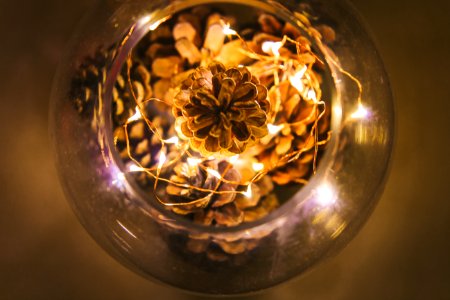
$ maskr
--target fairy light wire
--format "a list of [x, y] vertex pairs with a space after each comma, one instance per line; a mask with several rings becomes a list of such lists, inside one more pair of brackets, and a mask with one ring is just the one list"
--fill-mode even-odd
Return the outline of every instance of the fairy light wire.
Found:
[[[263, 75], [272, 73], [274, 82], [272, 88], [277, 92], [275, 107], [272, 113], [270, 125], [281, 128], [296, 126], [302, 124], [310, 124], [313, 118], [313, 122], [303, 147], [284, 155], [272, 166], [263, 166], [259, 171], [255, 170], [255, 174], [248, 182], [236, 182], [225, 179], [226, 174], [233, 164], [228, 165], [220, 176], [215, 176], [218, 180], [213, 190], [184, 183], [180, 183], [162, 176], [167, 168], [187, 158], [195, 157], [189, 150], [189, 142], [178, 138], [172, 142], [178, 149], [182, 149], [174, 159], [167, 161], [166, 152], [168, 139], [164, 139], [159, 130], [146, 115], [143, 106], [151, 101], [159, 102], [171, 106], [166, 101], [156, 98], [145, 99], [139, 103], [133, 87], [131, 76], [132, 60], [130, 52], [127, 61], [127, 82], [137, 110], [151, 133], [155, 135], [161, 146], [159, 153], [159, 161], [157, 167], [145, 168], [131, 153], [130, 139], [128, 133], [128, 125], [139, 120], [132, 119], [123, 124], [128, 158], [137, 166], [136, 172], [141, 171], [154, 180], [153, 193], [158, 201], [163, 205], [171, 207], [195, 205], [210, 201], [212, 196], [227, 194], [240, 194], [251, 198], [251, 185], [261, 180], [264, 176], [273, 171], [298, 160], [302, 154], [311, 151], [310, 140], [313, 139], [314, 156], [313, 161], [313, 173], [316, 173], [317, 158], [319, 147], [326, 144], [331, 139], [331, 130], [327, 134], [327, 138], [321, 141], [319, 139], [319, 122], [324, 117], [326, 110], [326, 103], [321, 100], [322, 93], [319, 81], [311, 66], [317, 62], [322, 62], [318, 56], [305, 46], [285, 35], [281, 41], [265, 41], [272, 43], [267, 55], [256, 53], [239, 34], [238, 32], [230, 28], [229, 24], [222, 21], [224, 32], [227, 36], [236, 36], [242, 43], [243, 47], [241, 51], [250, 58], [262, 63], [259, 69], [254, 64], [249, 67], [253, 74]], [[276, 124], [276, 118], [282, 103], [280, 89], [280, 71], [282, 81], [289, 80], [296, 75], [296, 70], [300, 67], [306, 69], [300, 78], [303, 90], [297, 90], [301, 97], [301, 101], [306, 101], [303, 92], [313, 95], [313, 108], [310, 114], [303, 119], [292, 123], [287, 122]], [[159, 181], [182, 188], [195, 190], [207, 194], [204, 197], [187, 202], [170, 203], [161, 199], [157, 193]], [[357, 78], [341, 68], [337, 62], [330, 58], [331, 62], [336, 65], [340, 72], [354, 81], [358, 87], [359, 91], [358, 103], [361, 103], [362, 85]], [[291, 57], [285, 57], [279, 52], [287, 43], [294, 44], [296, 49], [295, 59]], [[245, 190], [218, 191], [222, 183], [232, 184], [242, 186]], [[209, 158], [202, 158], [197, 167], [209, 173], [211, 169], [205, 165]], [[313, 57], [315, 61], [308, 63], [302, 61], [302, 55], [306, 53]], [[301, 184], [307, 184], [307, 180], [303, 178], [296, 178], [292, 181]], [[283, 129], [280, 129], [271, 139], [278, 137]], [[317, 37], [319, 46], [322, 47], [321, 41]], [[165, 161], [160, 161], [162, 156]], [[292, 88], [297, 88], [291, 84]]]

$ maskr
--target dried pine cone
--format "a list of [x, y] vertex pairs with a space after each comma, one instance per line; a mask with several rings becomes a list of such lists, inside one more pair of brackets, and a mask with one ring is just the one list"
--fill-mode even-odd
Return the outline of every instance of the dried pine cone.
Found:
[[[218, 163], [214, 161], [210, 161], [200, 164], [179, 163], [174, 167], [174, 174], [169, 178], [174, 184], [169, 184], [166, 189], [170, 203], [189, 203], [195, 201], [195, 203], [178, 206], [169, 206], [175, 213], [183, 215], [192, 215], [194, 222], [209, 226], [211, 225], [218, 226], [234, 226], [240, 224], [244, 218], [243, 212], [239, 210], [234, 202], [236, 195], [236, 190], [241, 179], [240, 175], [227, 161], [222, 161]], [[211, 191], [217, 190], [219, 192], [231, 192], [222, 194], [213, 194], [207, 191], [200, 191], [193, 188], [180, 186], [176, 184], [187, 185]], [[205, 170], [210, 169], [220, 174], [227, 182], [219, 182], [219, 179]]]
[[[305, 179], [311, 176], [314, 153], [314, 139], [310, 134], [311, 129], [319, 113], [317, 107], [313, 102], [303, 99], [296, 89], [287, 81], [281, 83], [277, 91], [281, 97], [282, 109], [277, 116], [278, 123], [293, 124], [290, 126], [285, 126], [276, 136], [263, 140], [261, 144], [261, 151], [257, 158], [268, 168], [273, 168], [283, 156], [292, 153], [296, 151], [303, 150], [302, 155], [296, 160], [282, 167], [277, 168], [271, 173], [273, 181], [280, 185], [282, 185], [297, 181], [302, 178]], [[329, 128], [330, 121], [329, 110], [327, 110], [324, 116], [320, 119], [318, 128], [320, 140], [325, 139]], [[277, 97], [276, 92], [272, 91], [269, 94], [269, 98], [273, 98]]]
[[181, 92], [176, 96], [173, 112], [177, 120], [180, 135], [185, 139], [189, 139], [191, 147], [206, 156], [218, 153], [226, 155], [232, 155], [242, 153], [247, 147], [252, 145], [268, 133], [267, 124], [267, 115], [271, 107], [267, 99], [267, 89], [258, 82], [257, 78], [252, 76], [248, 69], [244, 67], [226, 69], [221, 63], [214, 62], [206, 68], [202, 67], [198, 68], [183, 83]]
[[[249, 222], [257, 220], [265, 216], [279, 206], [277, 197], [272, 193], [273, 187], [271, 179], [267, 176], [252, 185], [252, 194], [250, 198], [234, 192], [239, 189], [238, 184], [241, 180], [239, 172], [227, 161], [208, 161], [199, 166], [198, 164], [180, 163], [174, 168], [174, 174], [169, 179], [174, 183], [168, 185], [165, 190], [171, 203], [186, 203], [180, 206], [167, 206], [176, 213], [190, 217], [197, 223], [206, 226], [236, 226], [244, 222]], [[270, 234], [270, 232], [261, 232], [256, 236], [249, 238], [241, 238], [220, 240], [211, 238], [206, 235], [198, 235], [190, 236], [186, 246], [191, 253], [204, 254], [212, 261], [227, 261], [239, 254], [250, 251], [259, 245], [260, 240]], [[220, 192], [228, 191], [233, 193], [214, 195], [185, 186], [180, 186], [176, 184], [192, 186], [210, 190], [216, 190]], [[217, 171], [227, 182], [220, 183], [218, 179], [205, 170], [207, 168]]]

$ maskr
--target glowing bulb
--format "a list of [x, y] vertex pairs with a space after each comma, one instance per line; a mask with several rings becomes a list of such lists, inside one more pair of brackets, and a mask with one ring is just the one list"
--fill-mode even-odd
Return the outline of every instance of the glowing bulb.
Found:
[[179, 142], [179, 138], [175, 136], [173, 137], [172, 137], [166, 140], [164, 140], [165, 143], [170, 144], [176, 144], [176, 146]]
[[166, 160], [166, 156], [164, 152], [163, 151], [162, 149], [160, 152], [158, 167], [159, 171], [162, 168]]
[[130, 166], [128, 168], [129, 172], [140, 172], [145, 170], [144, 168], [140, 167], [133, 163], [134, 164], [130, 164]]
[[319, 205], [324, 206], [329, 206], [335, 204], [337, 196], [333, 188], [327, 183], [323, 183], [317, 188], [316, 193], [316, 201]]
[[309, 100], [313, 100], [311, 101], [317, 102], [316, 93], [313, 89], [309, 89], [307, 95], [307, 97]]
[[283, 45], [283, 43], [281, 42], [277, 42], [267, 41], [262, 43], [262, 51], [268, 54], [272, 54], [276, 57], [278, 57], [280, 56], [280, 52], [279, 51]]
[[187, 157], [187, 162], [190, 167], [194, 167], [200, 164], [201, 162], [202, 164], [202, 160], [198, 158]]
[[305, 65], [303, 68], [298, 71], [292, 76], [290, 76], [289, 80], [292, 86], [294, 86], [301, 94], [304, 90], [304, 86], [302, 80], [307, 70], [307, 66]]
[[136, 111], [135, 114], [128, 119], [127, 122], [128, 123], [140, 120], [142, 117], [142, 116], [140, 112], [139, 107], [136, 107]]
[[228, 23], [223, 23], [223, 33], [226, 35], [237, 35], [237, 32], [234, 30], [230, 28], [230, 24]]
[[264, 164], [262, 163], [256, 163], [256, 162], [252, 164], [252, 167], [254, 171], [258, 172], [263, 170], [264, 168]]
[[245, 197], [250, 198], [252, 197], [252, 193], [251, 184], [250, 184], [245, 192], [242, 192], [242, 193]]
[[356, 119], [364, 119], [368, 117], [369, 113], [367, 109], [360, 103], [358, 104], [358, 108], [351, 116], [351, 118]]
[[222, 177], [220, 173], [219, 173], [215, 170], [208, 168], [207, 171], [209, 174], [219, 179], [222, 179]]
[[230, 163], [235, 164], [239, 159], [239, 155], [235, 155], [231, 157], [230, 156], [229, 161]]
[[284, 125], [283, 124], [279, 125], [268, 124], [268, 130], [270, 134], [274, 135], [280, 132], [284, 127]]

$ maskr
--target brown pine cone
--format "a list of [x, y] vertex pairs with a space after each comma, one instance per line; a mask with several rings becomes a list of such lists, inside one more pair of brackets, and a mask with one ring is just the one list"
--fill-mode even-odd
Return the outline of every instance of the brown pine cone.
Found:
[[[279, 167], [270, 173], [274, 182], [280, 185], [284, 185], [302, 179], [306, 179], [311, 175], [314, 155], [314, 138], [310, 134], [311, 129], [319, 113], [317, 106], [311, 101], [304, 100], [296, 89], [287, 81], [280, 83], [278, 91], [281, 97], [282, 109], [277, 116], [278, 123], [291, 124], [285, 127], [276, 135], [262, 141], [261, 151], [257, 158], [269, 169], [274, 168], [283, 156], [290, 154], [296, 151], [303, 150], [303, 152], [298, 159], [284, 166]], [[318, 127], [319, 133], [319, 140], [326, 139], [330, 126], [330, 113], [328, 108], [324, 115], [319, 121]], [[277, 97], [275, 91], [271, 91], [268, 98], [273, 98]]]
[[243, 67], [226, 69], [223, 64], [214, 61], [206, 68], [202, 67], [198, 68], [183, 83], [181, 92], [176, 96], [173, 112], [177, 120], [180, 135], [184, 138], [189, 140], [191, 147], [206, 157], [216, 153], [231, 155], [242, 153], [247, 147], [252, 145], [268, 133], [267, 124], [270, 105], [267, 99], [267, 89], [258, 82], [257, 78], [253, 77], [247, 68]]
[[[207, 226], [218, 226], [225, 227], [236, 226], [244, 222], [250, 222], [260, 219], [280, 206], [277, 197], [272, 193], [273, 187], [271, 178], [267, 176], [252, 185], [252, 194], [250, 198], [240, 194], [232, 194], [213, 195], [187, 187], [181, 187], [175, 184], [169, 184], [165, 190], [172, 203], [193, 203], [171, 208], [175, 213], [191, 217], [195, 223]], [[241, 178], [238, 171], [225, 161], [218, 163], [213, 161], [203, 163], [203, 168], [195, 164], [181, 163], [174, 168], [175, 174], [169, 178], [173, 182], [212, 190], [223, 191], [236, 191], [239, 185], [231, 183], [220, 183], [217, 188], [218, 181], [216, 177], [210, 175], [204, 168], [209, 168], [217, 171], [226, 181], [240, 182]], [[185, 247], [192, 253], [205, 254], [207, 258], [213, 261], [227, 261], [238, 255], [252, 250], [259, 244], [260, 240], [270, 234], [270, 232], [262, 232], [258, 235], [250, 238], [220, 239], [213, 239], [205, 235], [191, 235]]]
[[[176, 184], [169, 184], [166, 189], [170, 203], [188, 203], [196, 201], [194, 204], [189, 204], [178, 206], [167, 206], [178, 214], [191, 216], [196, 223], [209, 226], [235, 226], [239, 224], [243, 221], [244, 215], [242, 211], [238, 209], [234, 201], [236, 196], [235, 192], [241, 179], [240, 174], [227, 161], [222, 161], [218, 163], [215, 161], [210, 161], [200, 164], [190, 164], [186, 162], [182, 162], [176, 165], [174, 169], [174, 174], [169, 179]], [[178, 184], [188, 185], [212, 191], [216, 190], [219, 192], [231, 192], [222, 194], [215, 194], [205, 191], [200, 191], [192, 188], [179, 186]], [[218, 178], [206, 170], [208, 169], [218, 172], [227, 182], [219, 182]]]

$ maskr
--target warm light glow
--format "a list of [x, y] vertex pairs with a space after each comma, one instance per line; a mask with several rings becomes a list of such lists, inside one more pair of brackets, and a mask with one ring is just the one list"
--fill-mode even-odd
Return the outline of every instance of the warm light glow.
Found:
[[316, 193], [316, 201], [319, 205], [324, 206], [328, 206], [333, 205], [336, 201], [337, 196], [334, 190], [330, 184], [328, 183], [323, 183], [317, 188]]
[[271, 54], [275, 56], [275, 57], [279, 57], [280, 56], [280, 52], [279, 51], [283, 45], [283, 43], [281, 42], [277, 42], [267, 41], [262, 43], [262, 51], [268, 54]]
[[252, 192], [251, 185], [252, 184], [248, 185], [247, 191], [241, 193], [246, 197], [249, 198], [253, 197], [252, 196]]
[[208, 168], [207, 171], [209, 174], [221, 180], [222, 178], [222, 176], [215, 170]]
[[264, 169], [264, 165], [265, 164], [261, 163], [254, 162], [252, 165], [253, 170], [257, 172], [262, 171]]
[[195, 167], [202, 163], [202, 160], [198, 158], [196, 158], [188, 157], [187, 160], [188, 165], [191, 167]]
[[[156, 21], [149, 26], [149, 30], [152, 31], [156, 30], [162, 23], [166, 21], [169, 17], [166, 17]], [[148, 17], [148, 20], [147, 23], [150, 19], [150, 17]]]
[[274, 135], [280, 132], [284, 127], [284, 125], [283, 124], [279, 125], [268, 124], [267, 127], [268, 125], [268, 130], [270, 134]]
[[179, 142], [179, 138], [177, 136], [173, 136], [175, 137], [172, 137], [166, 140], [164, 140], [164, 143], [171, 144], [175, 144], [176, 146]]
[[129, 172], [141, 172], [145, 170], [144, 168], [140, 167], [133, 163], [131, 164], [130, 164], [128, 168]]
[[159, 159], [158, 169], [161, 169], [163, 166], [166, 160], [166, 156], [164, 152], [161, 149]]
[[292, 86], [293, 86], [301, 93], [303, 93], [304, 89], [303, 78], [307, 70], [307, 68], [306, 64], [303, 68], [298, 71], [292, 76], [289, 77], [289, 80]]
[[148, 15], [143, 17], [138, 21], [143, 25], [147, 23], [151, 20], [151, 17]]
[[315, 101], [313, 102], [317, 102], [316, 93], [313, 89], [309, 89], [307, 94], [307, 98], [310, 100]]
[[229, 161], [230, 163], [235, 164], [239, 159], [239, 155], [235, 155], [231, 157], [230, 156]]
[[364, 119], [368, 117], [369, 113], [367, 109], [360, 103], [358, 104], [358, 108], [351, 116], [351, 118], [356, 119]]
[[140, 120], [142, 117], [142, 116], [138, 107], [136, 107], [136, 111], [135, 114], [128, 119], [127, 122], [128, 123]]
[[228, 23], [224, 23], [222, 24], [223, 26], [223, 33], [226, 35], [237, 35], [237, 32], [234, 30], [230, 28], [230, 24]]

